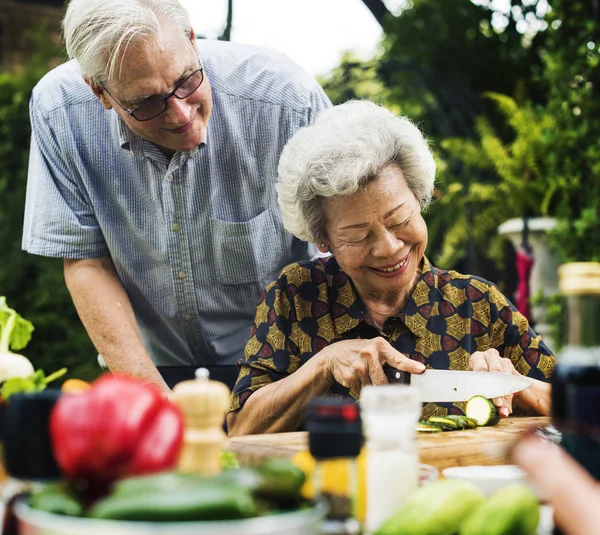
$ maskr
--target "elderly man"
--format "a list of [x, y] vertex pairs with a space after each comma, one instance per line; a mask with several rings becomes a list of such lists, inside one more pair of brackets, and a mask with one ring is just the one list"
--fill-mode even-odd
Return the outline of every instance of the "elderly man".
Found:
[[201, 40], [197, 42], [186, 11], [176, 0], [71, 0], [63, 24], [69, 62], [48, 73], [35, 88], [30, 105], [32, 136], [23, 242], [23, 248], [33, 254], [64, 258], [65, 281], [88, 334], [112, 371], [136, 375], [167, 393], [173, 384], [192, 375], [197, 366], [209, 367], [213, 377], [232, 385], [237, 374], [235, 363], [242, 355], [261, 290], [286, 263], [312, 256], [314, 251], [284, 229], [276, 206], [275, 183], [279, 155], [288, 139], [330, 103], [317, 82], [283, 56], [253, 47]]

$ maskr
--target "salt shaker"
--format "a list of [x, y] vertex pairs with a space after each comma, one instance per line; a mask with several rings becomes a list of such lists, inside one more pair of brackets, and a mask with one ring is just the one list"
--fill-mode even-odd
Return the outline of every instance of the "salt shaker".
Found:
[[196, 372], [196, 379], [178, 383], [173, 390], [173, 401], [183, 413], [185, 423], [184, 442], [178, 465], [179, 471], [185, 473], [194, 473], [202, 475], [213, 475], [220, 472], [220, 455], [226, 440], [226, 435], [223, 429], [224, 417], [228, 407], [230, 392], [224, 383], [209, 380], [209, 371], [205, 368], [199, 368]]
[[417, 488], [419, 480], [419, 460], [416, 436], [416, 426], [421, 414], [421, 402], [418, 388], [406, 385], [395, 384], [378, 386], [366, 386], [361, 390], [360, 405], [366, 444], [366, 491], [367, 495], [366, 520], [365, 524], [367, 533], [374, 533], [391, 516], [396, 512]]

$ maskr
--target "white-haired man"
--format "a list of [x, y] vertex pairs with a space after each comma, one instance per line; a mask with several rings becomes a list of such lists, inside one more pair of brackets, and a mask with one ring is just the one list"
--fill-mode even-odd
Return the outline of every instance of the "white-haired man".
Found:
[[291, 135], [331, 104], [315, 80], [282, 55], [254, 47], [196, 39], [186, 11], [176, 0], [70, 0], [63, 25], [67, 51], [72, 60], [48, 73], [34, 90], [30, 106], [32, 133], [23, 246], [29, 253], [64, 258], [65, 281], [87, 332], [111, 370], [137, 376], [167, 392], [174, 383], [192, 376], [194, 368], [207, 366], [214, 377], [232, 385], [237, 375], [236, 361], [241, 357], [261, 290], [286, 263], [312, 256], [313, 249], [284, 230], [276, 204], [274, 184], [280, 152]]

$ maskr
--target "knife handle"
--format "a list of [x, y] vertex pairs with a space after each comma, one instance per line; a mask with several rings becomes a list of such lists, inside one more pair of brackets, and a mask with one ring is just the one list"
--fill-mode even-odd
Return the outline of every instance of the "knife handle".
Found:
[[388, 384], [403, 384], [410, 385], [411, 379], [411, 375], [409, 372], [398, 370], [388, 365], [384, 365], [383, 370], [388, 380]]

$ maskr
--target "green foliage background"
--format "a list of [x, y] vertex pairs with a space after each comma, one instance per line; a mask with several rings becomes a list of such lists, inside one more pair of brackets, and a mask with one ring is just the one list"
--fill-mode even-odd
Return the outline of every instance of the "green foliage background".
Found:
[[[506, 290], [514, 280], [514, 265], [507, 242], [497, 234], [497, 226], [513, 217], [553, 216], [560, 221], [551, 241], [563, 260], [599, 260], [600, 254], [599, 180], [600, 108], [598, 70], [600, 38], [596, 3], [590, 0], [550, 0], [551, 10], [546, 13], [545, 2], [511, 0], [510, 12], [498, 12], [493, 2], [456, 0], [413, 0], [400, 15], [388, 18], [380, 53], [364, 63], [346, 54], [340, 66], [322, 81], [335, 104], [351, 98], [369, 98], [414, 119], [430, 139], [438, 160], [437, 200], [427, 215], [430, 237], [428, 255], [441, 267], [458, 269], [494, 280]], [[503, 18], [503, 29], [493, 22]]]
[[97, 376], [99, 371], [96, 361], [96, 353], [81, 324], [64, 283], [62, 271], [62, 260], [33, 256], [21, 251], [21, 243], [30, 135], [28, 104], [33, 87], [48, 69], [48, 59], [60, 56], [61, 52], [48, 44], [41, 33], [31, 37], [40, 43], [39, 52], [21, 73], [0, 72], [0, 294], [7, 297], [8, 305], [34, 324], [35, 328], [29, 345], [19, 352], [30, 358], [36, 368], [43, 368], [48, 374], [64, 366], [68, 368], [68, 377], [77, 377], [89, 380]]

